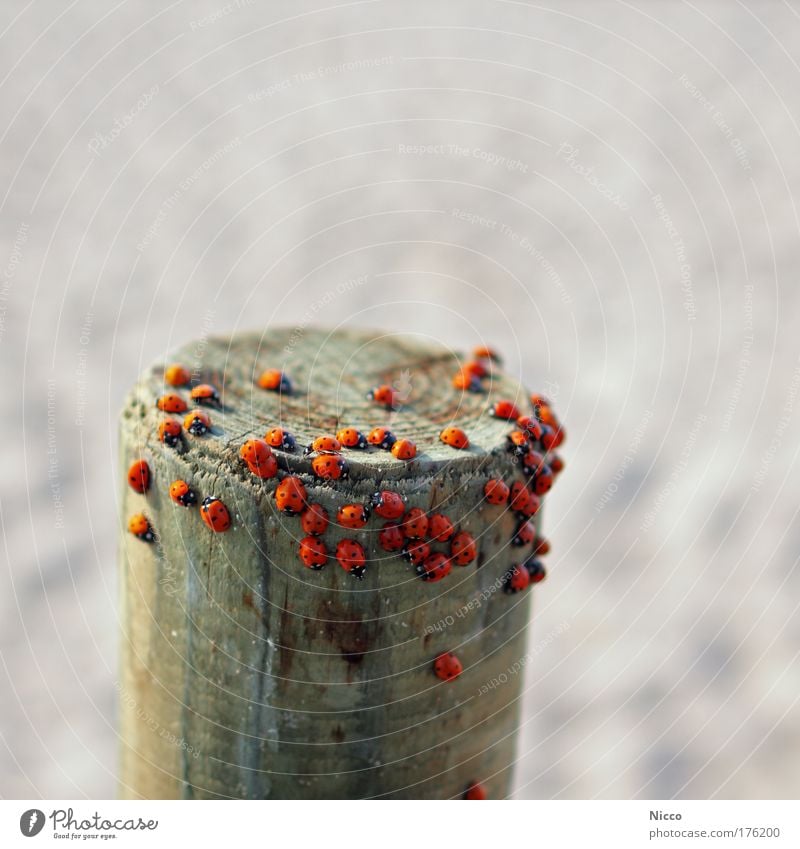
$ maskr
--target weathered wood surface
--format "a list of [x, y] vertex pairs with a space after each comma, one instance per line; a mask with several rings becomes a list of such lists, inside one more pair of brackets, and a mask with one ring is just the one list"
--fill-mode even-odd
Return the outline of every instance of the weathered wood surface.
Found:
[[[495, 376], [488, 395], [464, 395], [449, 388], [457, 364], [453, 354], [427, 342], [343, 331], [331, 335], [306, 328], [209, 340], [201, 363], [194, 363], [194, 345], [176, 354], [200, 382], [211, 382], [222, 390], [223, 410], [211, 412], [214, 430], [204, 438], [186, 437], [183, 451], [163, 447], [154, 436], [162, 415], [154, 406], [163, 389], [163, 363], [156, 364], [132, 392], [121, 419], [122, 469], [139, 456], [150, 462], [154, 481], [147, 495], [137, 495], [123, 482], [123, 517], [144, 511], [159, 534], [153, 546], [124, 533], [121, 556], [124, 628], [122, 666], [123, 796], [155, 798], [270, 798], [459, 797], [469, 781], [482, 780], [493, 799], [507, 795], [513, 766], [521, 675], [511, 675], [503, 686], [482, 690], [524, 657], [530, 592], [508, 596], [499, 587], [503, 573], [530, 551], [509, 546], [516, 522], [512, 513], [482, 503], [482, 488], [487, 477], [516, 475], [503, 445], [509, 425], [485, 414], [490, 397], [527, 398], [515, 381]], [[248, 472], [237, 456], [242, 441], [280, 423], [294, 432], [302, 446], [314, 436], [350, 424], [365, 430], [389, 422], [396, 434], [416, 440], [418, 459], [404, 464], [382, 451], [348, 452], [350, 481], [327, 484], [315, 481], [303, 453], [280, 454], [281, 477], [289, 470], [302, 476], [311, 500], [324, 504], [333, 519], [339, 504], [364, 500], [383, 485], [404, 493], [410, 506], [441, 510], [479, 540], [478, 561], [431, 585], [418, 580], [411, 566], [376, 546], [381, 519], [374, 515], [362, 531], [329, 528], [325, 538], [330, 552], [341, 537], [356, 537], [366, 546], [370, 563], [363, 581], [356, 581], [333, 560], [319, 573], [304, 568], [298, 558], [299, 520], [276, 512], [272, 495], [277, 481], [261, 481]], [[229, 506], [234, 526], [225, 534], [210, 533], [194, 509], [172, 504], [167, 489], [174, 478], [187, 479], [200, 496], [217, 495]], [[367, 388], [382, 382], [396, 383], [409, 397], [401, 410], [390, 414], [364, 399]], [[283, 397], [258, 389], [253, 380], [263, 367], [283, 367], [295, 383], [295, 394]], [[432, 661], [443, 651], [454, 651], [465, 665], [461, 677], [445, 683], [432, 674]], [[469, 432], [471, 448], [461, 453], [438, 443], [438, 432], [452, 420]]]

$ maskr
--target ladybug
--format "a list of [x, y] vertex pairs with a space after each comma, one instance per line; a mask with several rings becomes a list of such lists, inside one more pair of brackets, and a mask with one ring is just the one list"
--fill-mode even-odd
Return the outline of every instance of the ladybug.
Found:
[[486, 346], [479, 346], [474, 348], [472, 354], [477, 359], [482, 359], [491, 360], [499, 364], [502, 363], [502, 359], [496, 351], [490, 347]]
[[559, 425], [555, 429], [548, 425], [544, 425], [543, 432], [541, 438], [541, 445], [547, 450], [551, 450], [559, 447], [563, 442], [565, 438], [565, 430]]
[[465, 432], [460, 428], [450, 426], [444, 429], [440, 434], [440, 439], [443, 443], [459, 450], [466, 449], [469, 445], [469, 440]]
[[440, 581], [449, 575], [452, 569], [452, 561], [441, 552], [435, 552], [428, 555], [422, 563], [416, 566], [416, 571], [420, 578], [424, 581], [432, 583]]
[[407, 439], [397, 439], [391, 447], [391, 452], [394, 457], [399, 460], [410, 460], [414, 458], [417, 452], [416, 445], [411, 441]]
[[299, 548], [299, 557], [307, 568], [317, 571], [323, 568], [327, 561], [328, 555], [327, 549], [325, 545], [321, 540], [314, 536], [307, 536], [300, 541]]
[[503, 591], [512, 594], [521, 592], [529, 586], [531, 581], [531, 577], [528, 573], [528, 570], [523, 566], [512, 566], [503, 577]]
[[517, 425], [521, 431], [525, 432], [529, 438], [536, 440], [541, 438], [543, 431], [542, 426], [538, 420], [532, 416], [528, 416], [522, 415], [517, 420]]
[[509, 400], [499, 400], [490, 406], [488, 410], [489, 414], [496, 418], [508, 420], [517, 420], [521, 414], [519, 410], [513, 402]]
[[486, 789], [480, 782], [472, 782], [465, 791], [463, 797], [466, 800], [488, 800], [488, 795]]
[[532, 450], [528, 450], [523, 456], [521, 460], [522, 468], [523, 473], [530, 476], [535, 475], [544, 463], [544, 458], [539, 452]]
[[307, 495], [306, 490], [300, 478], [293, 476], [288, 476], [281, 481], [276, 488], [275, 495], [276, 503], [278, 510], [289, 515], [294, 515], [302, 513], [306, 504]]
[[371, 498], [371, 504], [375, 514], [384, 519], [391, 520], [396, 520], [401, 518], [405, 511], [406, 498], [398, 493], [392, 491], [384, 490], [373, 494]]
[[479, 393], [484, 390], [479, 377], [469, 372], [465, 369], [462, 369], [453, 377], [452, 382], [453, 387], [458, 390]]
[[158, 409], [164, 412], [178, 414], [187, 411], [187, 404], [182, 397], [176, 394], [164, 394], [157, 400], [156, 405]]
[[193, 410], [187, 414], [184, 420], [184, 428], [190, 433], [196, 436], [201, 436], [207, 433], [211, 426], [211, 421], [209, 416], [202, 410]]
[[129, 468], [127, 476], [128, 485], [136, 492], [142, 494], [146, 492], [149, 488], [151, 480], [151, 473], [148, 463], [144, 460], [139, 459], [133, 462]]
[[446, 681], [451, 680], [459, 676], [463, 672], [463, 667], [460, 661], [454, 653], [450, 652], [446, 652], [439, 655], [435, 660], [433, 666], [434, 672], [439, 679]]
[[564, 461], [559, 455], [553, 454], [548, 458], [548, 465], [550, 466], [551, 470], [554, 475], [558, 475], [564, 468]]
[[288, 452], [292, 452], [296, 450], [296, 441], [293, 435], [289, 432], [280, 427], [269, 430], [266, 434], [264, 439], [271, 448], [281, 449]]
[[343, 539], [338, 544], [336, 550], [336, 558], [343, 569], [359, 580], [363, 579], [366, 568], [366, 557], [363, 546], [354, 540], [350, 539]]
[[348, 469], [346, 461], [340, 455], [325, 454], [315, 456], [312, 462], [312, 469], [317, 477], [324, 480], [336, 480], [348, 478]]
[[528, 490], [528, 497], [526, 502], [518, 508], [516, 510], [517, 513], [526, 518], [529, 518], [535, 515], [539, 510], [541, 506], [541, 501], [538, 495]]
[[487, 377], [489, 370], [485, 364], [478, 359], [474, 359], [464, 364], [461, 370], [480, 379]]
[[200, 384], [191, 389], [190, 395], [191, 399], [199, 404], [214, 405], [219, 405], [220, 399], [217, 391], [211, 384]]
[[539, 583], [545, 579], [547, 575], [544, 565], [537, 559], [531, 558], [524, 563], [524, 565], [529, 575], [531, 585]]
[[476, 543], [472, 535], [465, 531], [459, 531], [453, 538], [450, 545], [451, 555], [457, 565], [461, 566], [465, 566], [472, 562], [477, 557], [477, 548]]
[[177, 420], [168, 418], [161, 422], [158, 430], [159, 440], [166, 445], [170, 447], [175, 447], [179, 442], [181, 437], [182, 429], [180, 424]]
[[535, 476], [534, 488], [537, 495], [541, 496], [546, 494], [551, 489], [553, 482], [553, 475], [549, 466], [543, 465], [538, 471]]
[[177, 504], [186, 507], [196, 504], [197, 498], [195, 493], [184, 480], [178, 479], [171, 484], [169, 492], [172, 500]]
[[431, 540], [442, 542], [446, 542], [450, 540], [455, 531], [454, 525], [448, 517], [441, 513], [436, 513], [429, 516], [428, 527], [428, 533]]
[[536, 556], [546, 555], [550, 552], [551, 548], [550, 542], [546, 538], [537, 536], [534, 542], [533, 555]]
[[225, 532], [230, 528], [231, 522], [230, 516], [227, 508], [219, 498], [214, 496], [210, 496], [205, 498], [201, 505], [200, 512], [201, 517], [206, 525], [214, 532]]
[[393, 410], [397, 408], [398, 404], [398, 399], [397, 394], [393, 388], [387, 384], [383, 384], [374, 388], [367, 393], [367, 399], [373, 401], [377, 404], [384, 406], [388, 410]]
[[420, 566], [431, 554], [430, 545], [424, 541], [412, 541], [404, 545], [401, 556], [410, 563], [415, 566]]
[[425, 511], [418, 507], [412, 507], [405, 515], [401, 524], [402, 530], [405, 536], [410, 539], [421, 539], [427, 534], [429, 522]]
[[144, 542], [153, 543], [155, 540], [155, 535], [149, 522], [143, 514], [139, 513], [131, 516], [128, 523], [128, 528], [129, 532]]
[[552, 408], [549, 403], [546, 403], [542, 400], [535, 408], [539, 420], [545, 425], [553, 427], [558, 427], [558, 420]]
[[551, 407], [551, 403], [546, 397], [542, 395], [537, 393], [533, 393], [530, 397], [530, 402], [538, 416], [539, 408], [544, 407]]
[[264, 440], [258, 439], [249, 439], [239, 448], [239, 457], [249, 465], [253, 464], [257, 465], [266, 462], [267, 459], [272, 456], [272, 451], [270, 447]]
[[515, 533], [512, 539], [511, 544], [515, 546], [520, 546], [531, 545], [535, 539], [535, 529], [531, 522], [522, 519], [519, 524]]
[[259, 387], [265, 390], [283, 393], [287, 394], [291, 394], [293, 389], [291, 381], [281, 370], [275, 369], [267, 369], [260, 374], [257, 382]]
[[351, 427], [341, 429], [337, 432], [336, 437], [343, 447], [361, 450], [368, 448], [368, 444], [366, 436], [360, 431]]
[[488, 503], [494, 505], [503, 505], [507, 504], [509, 497], [509, 487], [500, 479], [489, 479], [484, 486], [484, 495]]
[[511, 485], [509, 505], [512, 510], [523, 514], [529, 510], [531, 494], [524, 482], [520, 481], [516, 481]]
[[388, 522], [383, 525], [378, 537], [379, 544], [384, 551], [393, 552], [401, 550], [405, 544], [405, 539], [399, 524], [391, 522]]
[[382, 448], [384, 450], [390, 450], [396, 441], [396, 438], [392, 432], [386, 428], [382, 427], [376, 427], [367, 435], [367, 442], [372, 445]]
[[247, 464], [247, 468], [257, 477], [268, 480], [278, 474], [278, 463], [271, 449], [263, 439], [248, 439], [239, 450], [239, 455]]
[[337, 513], [337, 521], [340, 526], [350, 529], [359, 529], [366, 525], [369, 515], [369, 509], [360, 504], [348, 504], [341, 507]]
[[327, 435], [316, 437], [306, 448], [304, 452], [307, 455], [314, 453], [337, 453], [341, 451], [342, 446], [339, 440], [335, 437]]
[[524, 431], [516, 430], [508, 434], [507, 439], [507, 446], [509, 452], [518, 457], [523, 457], [530, 449], [528, 436]]
[[306, 535], [321, 536], [327, 528], [329, 523], [329, 518], [327, 510], [321, 504], [315, 503], [309, 505], [306, 510], [302, 513], [301, 520], [301, 526]]
[[175, 387], [182, 387], [188, 385], [191, 379], [191, 375], [188, 369], [179, 364], [172, 364], [167, 366], [164, 372], [164, 381], [169, 385]]

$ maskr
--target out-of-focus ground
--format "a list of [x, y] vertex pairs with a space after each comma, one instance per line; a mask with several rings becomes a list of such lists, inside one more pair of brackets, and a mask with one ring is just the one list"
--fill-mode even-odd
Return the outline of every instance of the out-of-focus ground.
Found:
[[504, 350], [509, 369], [554, 400], [569, 430], [567, 470], [546, 504], [550, 577], [535, 593], [516, 797], [796, 797], [800, 791], [797, 767], [800, 550], [798, 259], [800, 11], [782, 2], [375, 2], [76, 2], [59, 6], [10, 0], [0, 7], [0, 308], [2, 556], [8, 565], [0, 578], [0, 793], [5, 796], [113, 797], [116, 780], [116, 417], [124, 393], [145, 365], [193, 337], [282, 323], [370, 326], [431, 336], [460, 349], [484, 340]]

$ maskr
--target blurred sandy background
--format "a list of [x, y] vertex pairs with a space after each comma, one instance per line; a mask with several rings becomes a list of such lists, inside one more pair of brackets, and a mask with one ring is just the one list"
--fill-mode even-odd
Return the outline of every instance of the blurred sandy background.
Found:
[[568, 468], [547, 504], [546, 527], [553, 544], [548, 582], [537, 589], [516, 787], [517, 797], [797, 797], [800, 481], [797, 474], [800, 368], [798, 261], [800, 8], [784, 2], [379, 2], [73, 2], [61, 4], [7, 0], [0, 8], [0, 331], [3, 572], [0, 587], [0, 793], [4, 796], [113, 797], [116, 778], [116, 417], [124, 392], [144, 366], [185, 341], [212, 333], [313, 320], [427, 334], [461, 349], [483, 339], [504, 350], [510, 370], [552, 397], [569, 429]]

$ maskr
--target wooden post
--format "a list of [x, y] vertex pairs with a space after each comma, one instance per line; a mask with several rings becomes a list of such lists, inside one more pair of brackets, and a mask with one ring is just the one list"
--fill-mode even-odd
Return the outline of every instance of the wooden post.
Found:
[[[206, 436], [184, 435], [176, 449], [159, 443], [156, 429], [165, 416], [155, 402], [167, 390], [189, 399], [188, 389], [164, 389], [164, 363], [153, 367], [132, 391], [121, 419], [122, 519], [145, 513], [158, 538], [150, 544], [125, 531], [121, 545], [122, 667], [119, 689], [122, 717], [122, 796], [138, 798], [459, 798], [473, 781], [481, 781], [492, 799], [508, 795], [512, 773], [531, 590], [509, 595], [501, 587], [505, 572], [531, 555], [531, 548], [510, 545], [519, 520], [510, 510], [484, 502], [486, 479], [525, 480], [505, 446], [511, 424], [486, 415], [490, 399], [509, 398], [529, 410], [528, 396], [515, 381], [497, 373], [485, 382], [488, 394], [461, 393], [451, 387], [459, 363], [448, 350], [412, 339], [345, 331], [332, 333], [300, 328], [208, 340], [201, 363], [195, 363], [196, 346], [189, 346], [174, 358], [193, 370], [192, 383], [211, 383], [220, 390], [222, 408], [206, 408], [214, 426]], [[403, 493], [410, 506], [443, 512], [478, 541], [478, 560], [435, 583], [422, 582], [410, 564], [378, 546], [377, 534], [385, 521], [373, 514], [363, 530], [336, 527], [336, 509], [349, 501], [363, 503], [382, 488]], [[305, 568], [298, 557], [300, 519], [277, 512], [274, 497], [275, 484], [289, 473], [301, 476], [311, 501], [324, 505], [332, 520], [323, 540], [332, 554], [340, 538], [356, 538], [367, 550], [368, 566], [361, 582], [345, 572], [333, 557], [321, 572]], [[316, 480], [302, 449], [313, 437], [351, 425], [365, 432], [381, 424], [417, 442], [418, 458], [406, 463], [381, 450], [345, 451], [351, 477], [334, 483]], [[295, 453], [274, 452], [281, 468], [276, 479], [260, 480], [238, 458], [241, 443], [279, 425], [293, 432], [299, 445]], [[229, 531], [215, 534], [200, 520], [199, 503], [207, 496], [218, 496], [228, 508], [233, 523]], [[295, 385], [292, 395], [264, 391], [254, 383], [262, 368], [282, 368]], [[405, 403], [391, 413], [364, 397], [372, 385], [392, 383]], [[442, 652], [454, 652], [464, 666], [461, 676], [446, 682], [434, 675], [433, 662]], [[140, 457], [149, 463], [152, 485], [142, 495], [126, 483], [129, 464]], [[470, 436], [470, 448], [461, 452], [439, 442], [440, 429], [453, 422]], [[172, 502], [168, 488], [173, 480], [185, 479], [198, 495], [198, 504], [187, 508]]]

